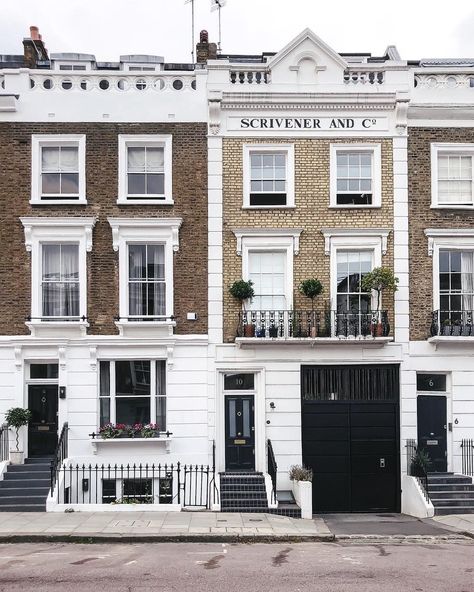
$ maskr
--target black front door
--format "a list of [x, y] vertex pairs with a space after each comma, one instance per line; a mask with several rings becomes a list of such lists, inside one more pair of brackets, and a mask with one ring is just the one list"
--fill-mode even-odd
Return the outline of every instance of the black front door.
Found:
[[431, 461], [430, 471], [435, 472], [447, 472], [447, 401], [445, 396], [439, 396], [419, 395], [417, 399], [418, 444], [418, 447], [423, 450], [428, 454]]
[[254, 453], [255, 449], [254, 424], [254, 395], [229, 395], [225, 397], [225, 437], [226, 445], [225, 449], [226, 459], [226, 470], [235, 471], [253, 471], [255, 468], [255, 457]]
[[29, 385], [28, 390], [28, 407], [32, 414], [28, 429], [28, 456], [44, 456], [51, 455], [55, 452], [58, 436], [58, 420], [57, 416], [58, 408], [58, 385]]

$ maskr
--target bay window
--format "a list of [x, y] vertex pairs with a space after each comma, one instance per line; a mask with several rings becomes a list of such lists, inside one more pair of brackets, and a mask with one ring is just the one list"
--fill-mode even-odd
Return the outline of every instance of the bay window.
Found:
[[165, 361], [135, 360], [112, 360], [100, 362], [99, 394], [100, 416], [100, 427], [110, 423], [132, 425], [139, 424], [156, 423], [160, 431], [166, 431], [166, 372]]

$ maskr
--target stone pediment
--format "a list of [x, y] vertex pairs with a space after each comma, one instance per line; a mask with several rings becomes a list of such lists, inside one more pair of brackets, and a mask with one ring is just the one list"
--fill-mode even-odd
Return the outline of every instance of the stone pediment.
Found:
[[271, 72], [272, 83], [293, 84], [303, 85], [338, 84], [342, 83], [344, 71], [348, 66], [344, 59], [313, 32], [309, 29], [306, 29], [268, 61], [268, 68]]

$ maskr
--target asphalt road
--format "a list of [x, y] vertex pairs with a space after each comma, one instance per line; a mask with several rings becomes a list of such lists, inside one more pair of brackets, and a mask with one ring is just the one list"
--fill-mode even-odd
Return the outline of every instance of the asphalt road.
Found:
[[149, 592], [215, 592], [280, 592], [474, 592], [474, 544], [465, 543], [449, 544], [433, 544], [371, 545], [327, 543], [277, 544], [147, 544], [112, 544], [108, 545], [38, 544], [0, 544], [0, 592]]

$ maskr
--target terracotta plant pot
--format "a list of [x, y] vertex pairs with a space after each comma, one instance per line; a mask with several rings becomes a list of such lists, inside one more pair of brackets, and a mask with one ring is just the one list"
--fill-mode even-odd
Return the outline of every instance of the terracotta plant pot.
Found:
[[312, 326], [311, 329], [311, 338], [316, 338], [318, 334], [317, 328], [316, 326]]
[[244, 337], [255, 337], [255, 325], [251, 324], [245, 324], [244, 327]]

